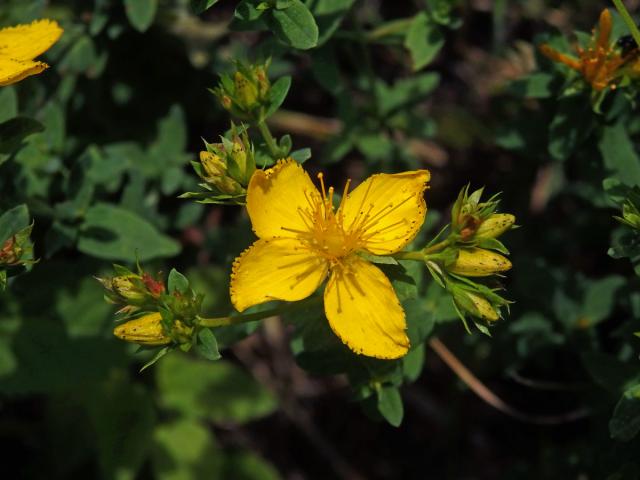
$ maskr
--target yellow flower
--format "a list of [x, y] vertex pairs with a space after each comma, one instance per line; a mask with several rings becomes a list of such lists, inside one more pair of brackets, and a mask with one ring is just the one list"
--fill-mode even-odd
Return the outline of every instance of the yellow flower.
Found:
[[393, 174], [379, 174], [371, 176], [350, 193], [348, 181], [337, 211], [332, 204], [333, 187], [325, 190], [322, 174], [318, 175], [322, 188], [320, 193], [300, 164], [290, 159], [279, 161], [275, 167], [266, 171], [258, 170], [251, 179], [247, 193], [247, 208], [254, 232], [260, 238], [234, 262], [230, 287], [232, 304], [240, 311], [254, 305], [273, 300], [298, 301], [309, 296], [329, 277], [324, 293], [324, 310], [332, 330], [353, 352], [383, 359], [399, 358], [407, 353], [409, 348], [404, 312], [389, 280], [379, 268], [359, 256], [358, 251], [384, 256], [400, 251], [416, 236], [425, 218], [426, 206], [423, 196], [430, 174], [425, 170]]
[[49, 66], [45, 63], [33, 60], [50, 48], [62, 35], [63, 31], [57, 22], [46, 19], [42, 19], [30, 23], [0, 29], [0, 86], [6, 86], [18, 82], [31, 75], [39, 74]]
[[624, 54], [617, 49], [615, 43], [610, 40], [612, 28], [612, 17], [608, 9], [604, 9], [600, 14], [597, 36], [594, 29], [591, 42], [586, 49], [579, 46], [575, 48], [578, 55], [577, 59], [559, 52], [547, 44], [540, 45], [540, 50], [543, 54], [552, 60], [563, 64], [580, 73], [583, 77], [595, 90], [600, 91], [608, 87], [612, 89], [616, 88], [615, 81], [624, 74], [622, 67], [635, 55], [634, 53]]

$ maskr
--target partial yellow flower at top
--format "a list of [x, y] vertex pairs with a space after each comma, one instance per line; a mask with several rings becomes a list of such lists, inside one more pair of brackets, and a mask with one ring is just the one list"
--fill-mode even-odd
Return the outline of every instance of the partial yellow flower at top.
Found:
[[39, 74], [49, 66], [45, 63], [33, 60], [50, 48], [62, 35], [63, 30], [54, 20], [42, 19], [30, 23], [0, 29], [0, 86], [6, 86], [18, 82], [31, 75]]
[[309, 296], [329, 277], [324, 293], [324, 310], [332, 330], [353, 352], [383, 359], [399, 358], [407, 353], [410, 345], [406, 332], [405, 314], [389, 280], [380, 269], [360, 256], [359, 252], [383, 255], [393, 254], [404, 248], [416, 235], [424, 222], [426, 207], [423, 195], [430, 177], [429, 171], [421, 170], [395, 174], [379, 174], [371, 176], [350, 193], [348, 180], [339, 207], [335, 210], [332, 201], [334, 187], [325, 190], [322, 174], [318, 175], [322, 192], [318, 191], [305, 171], [297, 162], [289, 159], [279, 161], [275, 167], [265, 171], [257, 170], [247, 188], [247, 208], [254, 232], [260, 238], [234, 262], [230, 287], [232, 304], [240, 311], [271, 300], [299, 301]]
[[619, 79], [624, 73], [622, 69], [635, 55], [635, 53], [624, 54], [616, 46], [615, 42], [611, 42], [612, 18], [609, 9], [604, 9], [600, 14], [598, 29], [593, 31], [591, 41], [586, 49], [580, 46], [575, 47], [579, 58], [571, 57], [560, 52], [546, 44], [540, 45], [540, 51], [553, 61], [561, 63], [580, 73], [586, 81], [591, 85], [594, 90], [600, 91], [606, 88], [616, 89], [615, 81]]

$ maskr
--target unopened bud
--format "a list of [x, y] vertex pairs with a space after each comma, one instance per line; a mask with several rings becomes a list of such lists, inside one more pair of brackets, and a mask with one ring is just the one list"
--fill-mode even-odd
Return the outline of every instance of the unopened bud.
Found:
[[470, 292], [466, 292], [473, 305], [473, 310], [468, 312], [472, 315], [485, 320], [492, 322], [497, 321], [500, 317], [498, 312], [494, 308], [488, 300], [483, 297]]
[[236, 137], [233, 141], [233, 145], [231, 154], [231, 158], [237, 166], [240, 172], [245, 172], [247, 167], [247, 153], [243, 144], [240, 139], [241, 138]]
[[231, 98], [227, 95], [223, 95], [220, 99], [221, 105], [222, 105], [224, 109], [229, 110], [227, 111], [231, 110], [233, 103]]
[[258, 87], [258, 93], [261, 100], [266, 100], [270, 87], [270, 83], [264, 66], [255, 66], [254, 69], [254, 75], [255, 75]]
[[120, 339], [128, 342], [151, 346], [156, 346], [169, 344], [172, 340], [170, 336], [166, 334], [162, 321], [161, 313], [155, 312], [143, 316], [126, 322], [118, 326], [114, 330], [114, 335]]
[[511, 214], [493, 214], [482, 222], [475, 232], [475, 238], [480, 239], [497, 238], [510, 229], [515, 224], [515, 216]]
[[0, 250], [0, 265], [8, 266], [17, 264], [22, 254], [22, 250], [16, 241], [15, 237], [10, 237], [4, 244]]
[[135, 275], [130, 275], [128, 276], [118, 276], [111, 279], [111, 287], [112, 291], [127, 301], [132, 302], [138, 302], [142, 301], [146, 298], [148, 293], [139, 276]]
[[505, 257], [499, 254], [489, 250], [478, 248], [471, 248], [469, 249], [459, 249], [457, 260], [446, 268], [452, 273], [464, 276], [477, 277], [487, 276], [506, 271], [512, 268], [512, 263]]
[[206, 177], [212, 177], [225, 176], [227, 168], [223, 160], [217, 155], [213, 153], [205, 151], [200, 151], [200, 160], [206, 174]]
[[258, 98], [258, 86], [249, 79], [241, 72], [237, 71], [234, 75], [234, 79], [235, 93], [238, 104], [243, 110], [251, 110], [256, 106]]

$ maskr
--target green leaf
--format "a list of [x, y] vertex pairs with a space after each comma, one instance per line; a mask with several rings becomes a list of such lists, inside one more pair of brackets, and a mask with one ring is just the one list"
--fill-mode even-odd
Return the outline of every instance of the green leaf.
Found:
[[355, 0], [307, 0], [305, 4], [310, 8], [318, 26], [319, 34], [318, 45], [323, 44], [329, 40], [339, 27], [343, 19], [355, 2]]
[[301, 164], [305, 162], [306, 160], [310, 159], [312, 155], [311, 150], [310, 148], [304, 148], [302, 149], [296, 150], [292, 152], [291, 152], [289, 156], [297, 162]]
[[425, 360], [425, 345], [421, 343], [416, 347], [412, 348], [406, 356], [402, 360], [403, 375], [408, 382], [415, 382], [419, 377], [423, 368]]
[[166, 408], [179, 411], [184, 416], [208, 419], [216, 423], [244, 423], [272, 413], [277, 405], [275, 397], [245, 372], [227, 361], [212, 362], [197, 360], [178, 354], [173, 354], [160, 363], [156, 370], [161, 404]]
[[609, 316], [613, 309], [615, 304], [615, 296], [618, 290], [626, 284], [626, 280], [622, 276], [612, 275], [590, 283], [585, 292], [582, 310], [582, 314], [583, 320], [587, 320], [589, 325], [594, 325], [604, 320]]
[[174, 268], [170, 272], [168, 276], [167, 284], [169, 293], [172, 294], [175, 292], [186, 293], [189, 289], [189, 281], [184, 275], [179, 272]]
[[376, 87], [380, 104], [381, 113], [388, 115], [394, 114], [404, 108], [414, 107], [419, 102], [428, 96], [438, 86], [440, 77], [437, 73], [430, 72], [414, 76], [397, 81], [392, 87], [387, 86], [384, 82], [380, 81], [376, 83]]
[[133, 479], [146, 458], [151, 442], [151, 437], [156, 417], [153, 400], [146, 389], [139, 385], [130, 384], [122, 375], [115, 378], [97, 389], [91, 392], [88, 404], [88, 409], [98, 449], [98, 461], [103, 472], [103, 478]]
[[124, 0], [125, 10], [128, 20], [133, 27], [140, 32], [146, 31], [152, 23], [156, 14], [158, 4], [158, 0]]
[[0, 217], [0, 247], [12, 236], [21, 230], [27, 227], [30, 223], [29, 213], [26, 205], [19, 205], [3, 213]]
[[409, 27], [407, 34], [405, 38], [404, 45], [410, 52], [414, 71], [418, 71], [428, 65], [435, 57], [441, 49], [444, 44], [444, 37], [440, 28], [437, 24], [432, 21], [427, 13], [423, 11], [414, 17]]
[[603, 158], [605, 168], [607, 168], [616, 179], [629, 186], [640, 185], [640, 158], [637, 154], [634, 146], [629, 137], [625, 124], [618, 123], [604, 128], [598, 146]]
[[87, 74], [92, 69], [96, 67], [98, 63], [98, 57], [94, 42], [88, 35], [83, 35], [75, 41], [61, 61], [59, 67], [60, 71], [66, 74]]
[[216, 337], [210, 329], [206, 328], [199, 331], [197, 336], [197, 340], [195, 347], [199, 354], [205, 358], [209, 360], [217, 360], [221, 358], [218, 348]]
[[404, 413], [403, 404], [401, 396], [398, 388], [391, 386], [385, 386], [377, 389], [377, 407], [379, 412], [386, 421], [394, 427], [398, 427], [401, 425]]
[[215, 479], [220, 478], [225, 478], [222, 473], [223, 463], [225, 458], [217, 446], [209, 429], [191, 419], [178, 419], [178, 420], [158, 426], [153, 433], [153, 445], [151, 455], [151, 462], [155, 477], [159, 480], [189, 480], [203, 478]]
[[269, 117], [278, 110], [284, 101], [287, 95], [291, 85], [291, 76], [286, 76], [278, 79], [271, 87], [269, 93], [269, 107], [264, 115], [264, 119]]
[[18, 113], [18, 99], [15, 88], [10, 86], [4, 86], [0, 91], [0, 124], [15, 117]]
[[568, 158], [587, 137], [593, 128], [594, 124], [589, 102], [582, 96], [576, 94], [576, 96], [561, 98], [557, 101], [557, 110], [555, 115], [549, 126], [548, 135], [549, 135], [548, 146], [548, 150], [552, 157], [557, 160], [562, 161]]
[[12, 154], [20, 148], [24, 139], [32, 134], [44, 131], [43, 125], [37, 121], [30, 118], [22, 117], [15, 117], [0, 124], [0, 164], [6, 159], [8, 155]]
[[630, 441], [637, 435], [640, 430], [640, 385], [636, 385], [628, 390], [624, 393], [616, 406], [612, 417], [609, 423], [609, 430], [612, 438], [622, 441]]
[[153, 258], [174, 256], [180, 252], [180, 245], [174, 240], [160, 233], [155, 227], [139, 216], [131, 212], [109, 204], [100, 203], [91, 207], [87, 212], [85, 220], [80, 229], [78, 244], [78, 249], [85, 254], [108, 260], [135, 261], [136, 257], [143, 262]]
[[207, 10], [217, 3], [220, 0], [191, 0], [191, 7], [195, 14], [200, 14]]
[[313, 16], [305, 4], [298, 0], [293, 0], [288, 8], [282, 10], [270, 9], [267, 22], [270, 28], [281, 41], [297, 49], [306, 50], [314, 47], [318, 44], [319, 32], [318, 27]]
[[549, 73], [539, 72], [535, 72], [528, 76], [515, 80], [508, 85], [508, 90], [515, 95], [522, 97], [535, 98], [548, 98], [552, 93], [551, 86], [555, 77]]
[[225, 479], [244, 480], [277, 480], [281, 478], [275, 468], [257, 455], [249, 451], [241, 451], [237, 452], [227, 453], [224, 459], [224, 472], [219, 478]]

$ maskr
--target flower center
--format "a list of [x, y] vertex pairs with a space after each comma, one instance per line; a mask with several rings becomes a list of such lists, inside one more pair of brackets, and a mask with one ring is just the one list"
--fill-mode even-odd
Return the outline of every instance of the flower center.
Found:
[[[316, 253], [333, 263], [339, 262], [344, 257], [356, 250], [359, 245], [359, 238], [356, 232], [345, 231], [343, 220], [339, 207], [337, 215], [333, 203], [334, 190], [332, 186], [326, 192], [322, 172], [318, 176], [321, 186], [321, 196], [313, 195], [308, 199], [310, 210], [305, 212], [310, 227], [308, 232], [304, 236], [307, 243]], [[347, 197], [350, 181], [348, 179], [341, 201], [341, 206]]]

